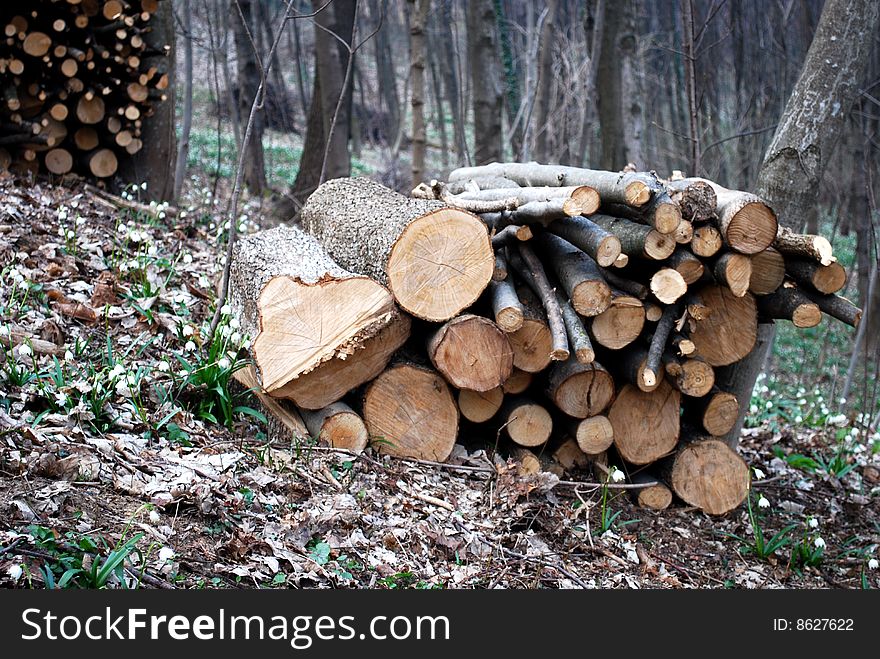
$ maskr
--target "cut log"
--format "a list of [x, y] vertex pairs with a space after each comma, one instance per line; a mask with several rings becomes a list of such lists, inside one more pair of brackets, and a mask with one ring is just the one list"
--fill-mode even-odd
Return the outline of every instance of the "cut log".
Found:
[[696, 283], [703, 275], [705, 269], [703, 263], [690, 252], [686, 249], [676, 249], [669, 260], [670, 266], [676, 270], [682, 277], [686, 285], [690, 285]]
[[555, 364], [549, 371], [547, 395], [561, 411], [575, 418], [586, 418], [602, 413], [611, 402], [615, 393], [614, 379], [599, 363], [583, 364], [571, 357], [568, 361]]
[[513, 371], [507, 381], [502, 385], [502, 389], [505, 394], [510, 394], [514, 395], [523, 393], [528, 389], [532, 382], [533, 378], [533, 373], [514, 367]]
[[577, 313], [583, 316], [590, 317], [600, 314], [611, 305], [611, 291], [595, 261], [585, 253], [559, 236], [546, 232], [536, 236], [535, 241], [542, 253], [544, 260], [553, 270]]
[[347, 405], [341, 402], [336, 402], [322, 409], [313, 411], [301, 410], [301, 415], [312, 437], [329, 446], [359, 453], [365, 449], [369, 440], [369, 435], [363, 419]]
[[90, 98], [84, 96], [79, 99], [76, 108], [76, 115], [78, 120], [83, 124], [91, 125], [100, 123], [105, 118], [105, 104], [101, 97], [97, 96]]
[[672, 234], [676, 232], [682, 219], [681, 211], [678, 204], [674, 202], [666, 191], [661, 189], [655, 192], [648, 203], [637, 209], [631, 207], [624, 204], [603, 204], [603, 211], [609, 215], [633, 220], [650, 226], [662, 234]]
[[624, 219], [611, 217], [607, 215], [598, 214], [593, 216], [589, 219], [606, 231], [616, 236], [620, 242], [622, 253], [626, 254], [631, 258], [642, 258], [656, 260], [663, 260], [669, 257], [675, 249], [676, 243], [674, 237], [667, 234], [662, 234], [651, 227]]
[[744, 460], [722, 441], [712, 439], [690, 442], [678, 450], [668, 469], [668, 481], [676, 495], [687, 503], [713, 515], [722, 515], [738, 507], [745, 500], [749, 490], [749, 470]]
[[785, 255], [805, 257], [827, 266], [836, 261], [830, 242], [822, 236], [807, 234], [799, 234], [786, 227], [781, 227], [772, 246]]
[[581, 319], [569, 301], [565, 299], [561, 292], [556, 290], [557, 300], [560, 307], [571, 352], [577, 361], [584, 364], [591, 364], [595, 358], [595, 353], [588, 333]]
[[557, 447], [553, 450], [552, 457], [555, 462], [562, 467], [564, 471], [570, 473], [578, 469], [584, 469], [590, 466], [590, 456], [584, 453], [574, 439], [569, 438], [565, 440]]
[[552, 417], [544, 407], [523, 396], [515, 396], [504, 401], [500, 415], [501, 426], [512, 441], [521, 446], [530, 447], [538, 446], [545, 443], [549, 438], [552, 432], [553, 424]]
[[821, 294], [834, 294], [841, 290], [846, 284], [846, 272], [843, 266], [836, 262], [826, 265], [822, 265], [813, 261], [794, 258], [785, 261], [785, 271], [797, 282], [811, 287]]
[[712, 271], [716, 281], [727, 286], [736, 297], [743, 297], [749, 290], [752, 269], [751, 258], [742, 254], [728, 252], [713, 261]]
[[476, 423], [483, 423], [493, 418], [500, 408], [504, 399], [504, 391], [500, 387], [483, 392], [463, 389], [458, 393], [458, 405], [462, 416], [469, 421]]
[[458, 432], [459, 417], [458, 408], [448, 386], [441, 376], [431, 369], [410, 363], [402, 362], [389, 367], [367, 387], [364, 397], [363, 416], [372, 441], [378, 445], [379, 452], [395, 456], [430, 460], [442, 462], [448, 458], [453, 448]]
[[766, 295], [772, 293], [782, 285], [785, 278], [785, 261], [781, 253], [772, 247], [751, 256], [752, 273], [749, 282], [749, 291], [755, 295]]
[[702, 426], [707, 433], [714, 436], [725, 436], [736, 423], [739, 412], [739, 404], [737, 398], [734, 394], [722, 391], [714, 386], [710, 394], [699, 399], [695, 403]]
[[774, 243], [779, 228], [775, 213], [763, 200], [751, 193], [727, 189], [712, 183], [717, 196], [717, 224], [727, 244], [733, 249], [744, 254], [754, 254], [762, 251]]
[[[517, 246], [519, 254], [525, 266], [517, 266], [524, 279], [538, 296], [545, 312], [551, 335], [551, 360], [562, 361], [568, 359], [570, 352], [564, 323], [554, 290], [551, 286], [543, 266], [529, 245], [525, 243], [519, 243]], [[510, 261], [512, 266], [515, 262], [511, 256]]]
[[591, 337], [597, 343], [607, 348], [618, 350], [625, 347], [634, 341], [641, 333], [645, 320], [645, 310], [640, 300], [619, 291], [612, 290], [612, 304], [607, 310], [592, 319], [590, 326]]
[[590, 256], [601, 266], [612, 266], [621, 254], [621, 245], [619, 239], [614, 235], [606, 231], [587, 218], [583, 217], [568, 217], [549, 224], [549, 231], [566, 240]]
[[511, 450], [511, 457], [519, 463], [520, 467], [520, 473], [526, 475], [535, 475], [542, 472], [542, 467], [541, 460], [529, 449], [517, 446]]
[[663, 379], [664, 367], [661, 359], [655, 371], [648, 372], [648, 349], [638, 345], [633, 345], [621, 353], [619, 360], [613, 369], [616, 375], [620, 375], [626, 381], [645, 392], [651, 392], [658, 388]]
[[455, 387], [482, 392], [500, 387], [511, 374], [513, 366], [513, 351], [506, 335], [497, 325], [487, 318], [471, 314], [464, 314], [449, 321], [439, 328], [428, 338], [427, 349], [428, 356], [435, 368]]
[[862, 314], [862, 310], [854, 305], [851, 301], [841, 296], [835, 295], [821, 295], [804, 289], [803, 293], [818, 306], [821, 311], [855, 328], [857, 328], [861, 320]]
[[598, 192], [602, 201], [606, 203], [622, 203], [637, 207], [645, 204], [650, 200], [652, 192], [662, 189], [659, 183], [654, 176], [643, 173], [621, 173], [533, 163], [493, 163], [479, 167], [467, 167], [454, 170], [449, 177], [449, 182], [493, 176], [500, 176], [523, 186], [590, 186]]
[[347, 393], [377, 377], [387, 366], [394, 353], [403, 346], [410, 334], [411, 321], [408, 315], [399, 314], [374, 336], [364, 341], [363, 346], [350, 355], [342, 354], [324, 362], [309, 372], [290, 381], [272, 392], [272, 396], [290, 399], [301, 409], [320, 409], [340, 399]]
[[495, 259], [485, 226], [479, 218], [464, 211], [446, 208], [442, 203], [409, 199], [369, 179], [351, 178], [327, 181], [312, 194], [301, 211], [302, 224], [341, 266], [387, 285], [401, 307], [416, 317], [435, 322], [443, 322], [457, 315], [476, 301], [493, 276]]
[[684, 335], [679, 333], [673, 333], [670, 339], [670, 344], [677, 354], [683, 356], [688, 356], [693, 354], [696, 349], [692, 341]]
[[92, 175], [98, 178], [106, 178], [114, 175], [118, 168], [118, 161], [114, 152], [110, 149], [98, 149], [88, 155], [88, 168]]
[[693, 222], [705, 222], [710, 220], [715, 216], [717, 207], [717, 196], [713, 187], [710, 183], [699, 179], [674, 179], [667, 182], [671, 198], [679, 205], [683, 220]]
[[236, 245], [230, 270], [230, 303], [241, 324], [242, 331], [253, 338], [251, 352], [261, 387], [270, 393], [335, 356], [354, 353], [365, 341], [391, 322], [396, 314], [392, 297], [384, 287], [366, 277], [355, 275], [341, 268], [332, 261], [314, 240], [295, 227], [281, 226], [244, 237]]
[[674, 236], [676, 243], [680, 245], [688, 244], [693, 240], [694, 232], [694, 228], [692, 223], [686, 220], [682, 220], [675, 231]]
[[654, 389], [657, 382], [662, 376], [662, 358], [671, 334], [677, 320], [681, 313], [681, 309], [677, 304], [665, 308], [652, 336], [643, 370], [639, 364], [639, 372], [635, 382], [641, 391], [650, 391]]
[[613, 429], [607, 417], [603, 415], [597, 415], [589, 418], [568, 421], [566, 427], [568, 431], [575, 440], [581, 451], [588, 455], [597, 455], [609, 449], [613, 443]]
[[810, 300], [803, 292], [793, 285], [784, 285], [771, 294], [758, 298], [758, 308], [762, 316], [768, 318], [790, 320], [797, 328], [807, 328], [816, 326], [821, 322], [822, 314], [819, 306]]
[[706, 286], [699, 290], [697, 298], [709, 313], [699, 312], [695, 305], [688, 301], [689, 313], [695, 322], [690, 337], [696, 347], [696, 355], [702, 358], [711, 366], [724, 366], [743, 359], [753, 348], [757, 337], [757, 311], [755, 298], [747, 292], [743, 297], [736, 297], [726, 286]]
[[668, 380], [679, 392], [692, 397], [702, 397], [708, 394], [714, 385], [715, 379], [714, 369], [702, 359], [696, 358], [678, 358], [671, 352], [667, 351], [663, 356], [665, 371]]
[[672, 502], [673, 494], [669, 487], [665, 484], [657, 479], [654, 475], [644, 471], [640, 471], [630, 476], [630, 483], [646, 486], [632, 490], [632, 496], [636, 505], [642, 508], [659, 511], [664, 510], [670, 506]]
[[476, 191], [466, 191], [456, 195], [456, 199], [464, 199], [478, 201], [505, 201], [512, 198], [516, 200], [516, 206], [520, 207], [533, 202], [559, 202], [564, 205], [564, 213], [569, 216], [576, 215], [589, 215], [597, 211], [600, 201], [598, 191], [588, 186], [544, 187], [532, 187], [488, 189]]
[[516, 290], [511, 278], [507, 278], [500, 281], [492, 281], [489, 285], [489, 290], [495, 322], [502, 331], [508, 333], [516, 332], [522, 327], [524, 320], [523, 307], [517, 295]]
[[495, 282], [507, 279], [508, 275], [508, 271], [506, 258], [499, 252], [495, 252], [493, 271], [491, 281]]
[[649, 322], [658, 322], [662, 316], [663, 307], [660, 305], [650, 301], [647, 301], [643, 303], [645, 307], [645, 319]]
[[516, 241], [523, 241], [530, 240], [533, 235], [531, 229], [527, 226], [510, 224], [506, 226], [492, 236], [491, 240], [493, 248], [498, 249], [508, 244], [511, 240]]
[[47, 170], [56, 175], [62, 175], [71, 171], [73, 166], [73, 158], [68, 150], [61, 148], [56, 148], [47, 152], [45, 156], [45, 165]]
[[42, 57], [47, 54], [52, 45], [52, 38], [48, 35], [42, 32], [35, 31], [28, 34], [24, 40], [22, 46], [24, 52], [33, 57]]
[[694, 229], [694, 234], [690, 244], [691, 251], [697, 256], [705, 258], [711, 257], [720, 251], [723, 244], [723, 240], [721, 234], [718, 229], [711, 225], [704, 225]]
[[641, 300], [645, 300], [647, 298], [649, 291], [648, 287], [640, 283], [627, 278], [613, 271], [606, 269], [602, 269], [602, 275], [612, 287], [629, 294]]
[[679, 438], [680, 394], [667, 381], [662, 381], [659, 387], [653, 392], [644, 392], [629, 384], [625, 385], [612, 404], [608, 414], [608, 418], [613, 428], [614, 444], [623, 459], [635, 465], [649, 464], [670, 453], [674, 448]]
[[532, 373], [541, 371], [548, 366], [551, 360], [552, 340], [550, 329], [543, 308], [537, 298], [528, 287], [522, 286], [517, 288], [517, 295], [523, 306], [523, 312], [524, 318], [522, 328], [507, 335], [513, 350], [513, 365], [517, 368]]
[[77, 147], [78, 148], [83, 151], [89, 151], [95, 148], [99, 145], [99, 138], [97, 133], [94, 128], [88, 127], [83, 127], [74, 132], [74, 141]]
[[653, 274], [650, 281], [650, 289], [656, 299], [665, 304], [671, 304], [684, 296], [688, 289], [687, 284], [682, 276], [677, 270], [670, 268], [662, 268]]

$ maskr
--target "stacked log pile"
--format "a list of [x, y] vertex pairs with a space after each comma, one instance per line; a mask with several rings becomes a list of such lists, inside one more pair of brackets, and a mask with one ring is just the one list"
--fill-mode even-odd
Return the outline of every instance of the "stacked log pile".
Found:
[[156, 104], [166, 100], [170, 46], [150, 43], [151, 21], [162, 0], [38, 0], [22, 3], [4, 2], [0, 8], [0, 24], [4, 31], [0, 47], [0, 171], [7, 169], [19, 174], [44, 172], [58, 176], [74, 172], [88, 178], [105, 179], [116, 173], [120, 159], [132, 156], [142, 149], [142, 127], [155, 110]]
[[677, 176], [665, 181], [647, 172], [608, 172], [533, 164], [497, 164], [453, 171], [447, 183], [421, 184], [409, 199], [367, 179], [338, 179], [322, 184], [301, 210], [301, 227], [280, 227], [241, 240], [232, 263], [232, 303], [244, 327], [251, 329], [253, 369], [241, 376], [272, 409], [282, 409], [280, 428], [341, 446], [363, 448], [367, 437], [381, 453], [438, 461], [447, 460], [456, 441], [482, 435], [494, 444], [501, 438], [523, 471], [547, 470], [559, 475], [586, 464], [619, 466], [635, 486], [639, 504], [662, 509], [676, 497], [711, 514], [722, 514], [740, 505], [749, 491], [749, 467], [721, 437], [733, 427], [744, 402], [716, 386], [716, 372], [743, 359], [755, 346], [758, 319], [784, 319], [804, 328], [819, 324], [823, 312], [856, 326], [861, 312], [837, 293], [846, 279], [825, 238], [780, 230], [774, 211], [753, 194], [726, 189], [711, 181]]

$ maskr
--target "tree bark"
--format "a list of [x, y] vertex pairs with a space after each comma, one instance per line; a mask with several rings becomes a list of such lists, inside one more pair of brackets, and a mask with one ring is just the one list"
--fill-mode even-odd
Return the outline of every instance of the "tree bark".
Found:
[[425, 164], [426, 137], [424, 112], [425, 84], [425, 26], [430, 0], [407, 0], [411, 7], [410, 42], [410, 72], [412, 88], [411, 99], [412, 121], [412, 186], [414, 187], [422, 181]]
[[470, 0], [467, 4], [467, 31], [468, 59], [471, 73], [474, 124], [474, 162], [479, 165], [502, 160], [503, 149], [502, 114], [502, 86], [500, 78], [498, 55], [499, 51], [493, 4], [492, 0]]
[[[249, 116], [261, 81], [260, 69], [257, 60], [260, 55], [257, 51], [253, 0], [235, 0], [232, 12], [232, 19], [237, 59], [237, 78], [239, 93], [239, 114], [243, 117]], [[261, 108], [255, 115], [251, 138], [247, 145], [247, 155], [244, 161], [244, 182], [252, 194], [260, 194], [266, 186], [264, 155], [262, 140], [265, 124], [265, 113]]]
[[[843, 122], [858, 93], [871, 47], [880, 25], [880, 4], [872, 0], [826, 0], [817, 28], [799, 79], [786, 105], [786, 109], [764, 158], [758, 180], [758, 193], [776, 212], [782, 226], [798, 230], [817, 203], [819, 189], [826, 165], [842, 132]], [[749, 400], [755, 381], [772, 347], [773, 328], [769, 327], [760, 332], [769, 339], [738, 366], [717, 379], [719, 387], [734, 394], [741, 401]], [[725, 437], [728, 444], [736, 446], [748, 407], [743, 404], [737, 422]]]
[[175, 169], [173, 199], [175, 203], [180, 197], [187, 168], [187, 162], [189, 150], [189, 139], [192, 122], [193, 62], [192, 37], [192, 13], [190, 0], [183, 0], [183, 24], [185, 32], [183, 45], [184, 57], [184, 75], [183, 86], [184, 104], [180, 139], [178, 147]]

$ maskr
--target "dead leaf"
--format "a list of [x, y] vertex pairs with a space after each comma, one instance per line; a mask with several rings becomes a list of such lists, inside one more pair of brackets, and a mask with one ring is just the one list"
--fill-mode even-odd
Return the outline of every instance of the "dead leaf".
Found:
[[48, 319], [44, 321], [40, 330], [40, 337], [44, 340], [51, 342], [58, 346], [63, 346], [66, 340], [64, 331], [62, 329], [55, 321]]
[[105, 271], [100, 274], [96, 280], [93, 294], [90, 300], [91, 307], [98, 308], [117, 305], [120, 301], [117, 292], [117, 281], [115, 275], [109, 271]]
[[56, 303], [55, 308], [63, 315], [68, 316], [82, 321], [91, 323], [97, 321], [97, 315], [95, 311], [87, 305], [77, 302], [71, 303]]

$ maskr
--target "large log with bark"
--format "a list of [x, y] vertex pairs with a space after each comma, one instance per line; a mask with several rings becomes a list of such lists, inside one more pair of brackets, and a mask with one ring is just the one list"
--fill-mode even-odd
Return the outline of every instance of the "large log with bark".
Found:
[[280, 226], [271, 230], [245, 237], [236, 244], [230, 269], [230, 303], [244, 333], [252, 337], [251, 354], [259, 383], [263, 390], [270, 393], [339, 355], [353, 355], [369, 339], [394, 320], [397, 313], [390, 293], [381, 285], [367, 277], [351, 273], [334, 263], [315, 240], [295, 227]]
[[329, 255], [342, 266], [387, 286], [400, 306], [410, 314], [429, 321], [442, 322], [452, 318], [474, 303], [492, 279], [495, 260], [486, 227], [479, 218], [465, 211], [449, 208], [441, 202], [410, 199], [368, 179], [350, 178], [327, 181], [310, 196], [300, 213], [301, 224], [326, 250]]

